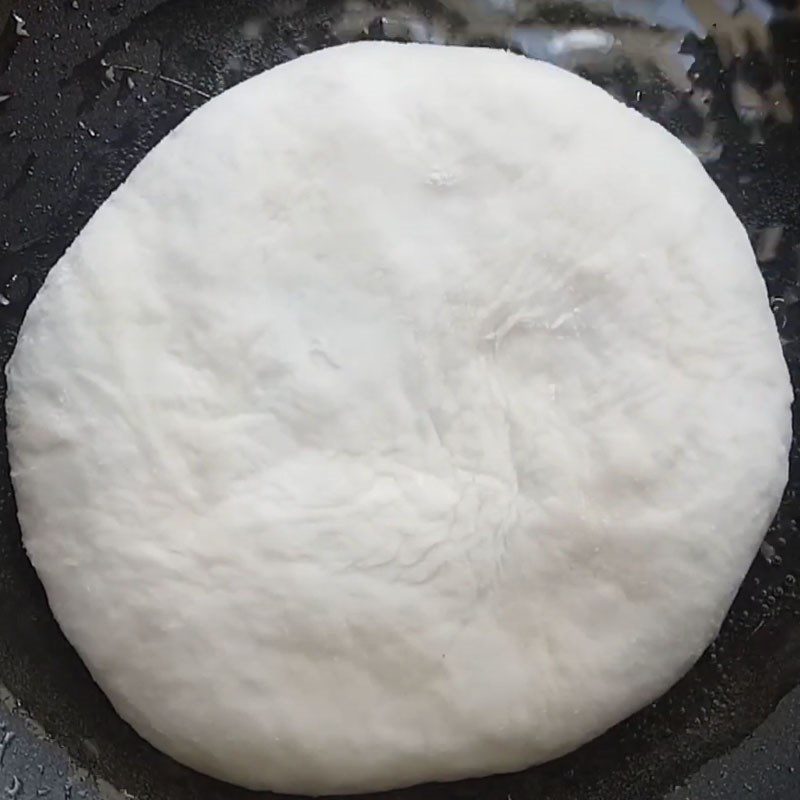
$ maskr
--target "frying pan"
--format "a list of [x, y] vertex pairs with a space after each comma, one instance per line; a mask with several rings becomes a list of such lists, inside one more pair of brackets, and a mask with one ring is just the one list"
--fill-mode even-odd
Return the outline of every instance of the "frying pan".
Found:
[[[666, 126], [696, 151], [749, 230], [768, 288], [795, 387], [800, 385], [800, 25], [791, 2], [704, 0], [588, 0], [582, 3], [515, 0], [284, 0], [17, 0], [12, 18], [7, 0], [0, 0], [0, 96], [12, 95], [0, 103], [0, 362], [7, 361], [27, 306], [49, 270], [94, 211], [143, 156], [186, 115], [218, 92], [264, 69], [317, 48], [356, 38], [409, 39], [504, 47], [557, 62], [583, 74]], [[708, 798], [795, 798], [800, 796], [800, 693], [792, 693], [752, 740], [738, 746], [800, 681], [800, 476], [796, 438], [791, 451], [791, 475], [784, 501], [716, 642], [685, 678], [664, 697], [573, 754], [523, 773], [384, 793], [398, 800], [490, 799], [629, 800]], [[240, 800], [258, 795], [200, 776], [149, 747], [117, 716], [53, 621], [42, 589], [22, 550], [6, 456], [3, 424], [0, 470], [0, 786], [10, 798], [135, 797], [144, 800]], [[236, 281], [235, 266], [219, 264]]]

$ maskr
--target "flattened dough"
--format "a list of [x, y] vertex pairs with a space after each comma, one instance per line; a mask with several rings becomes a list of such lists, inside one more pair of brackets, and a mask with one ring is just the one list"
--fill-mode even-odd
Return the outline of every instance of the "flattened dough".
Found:
[[362, 791], [518, 769], [576, 748], [656, 697], [684, 673], [713, 638], [779, 502], [787, 477], [791, 389], [767, 295], [743, 227], [695, 158], [672, 136], [575, 75], [504, 52], [366, 42], [314, 53], [248, 81], [206, 104], [154, 149], [96, 214], [54, 269], [31, 307], [7, 371], [10, 454], [24, 540], [58, 621], [122, 716], [157, 747], [198, 770], [249, 787], [308, 793]]

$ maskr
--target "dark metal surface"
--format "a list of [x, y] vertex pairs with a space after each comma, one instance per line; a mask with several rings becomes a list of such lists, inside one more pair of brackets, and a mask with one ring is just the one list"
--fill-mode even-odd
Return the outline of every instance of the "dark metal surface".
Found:
[[[0, 360], [5, 363], [27, 304], [50, 268], [96, 208], [155, 143], [206, 98], [261, 70], [321, 46], [354, 38], [406, 38], [508, 46], [582, 72], [671, 129], [698, 152], [751, 233], [769, 289], [795, 385], [800, 385], [800, 124], [800, 23], [787, 3], [744, 2], [736, 15], [721, 11], [739, 7], [724, 0], [551, 2], [500, 0], [423, 0], [419, 3], [305, 0], [108, 0], [25, 0], [14, 7], [19, 16], [0, 37], [0, 99], [0, 146]], [[716, 762], [756, 729], [800, 678], [800, 476], [797, 446], [793, 447], [791, 483], [776, 522], [739, 595], [719, 639], [686, 678], [662, 699], [572, 755], [524, 773], [390, 793], [399, 800], [455, 798], [578, 800], [710, 800], [715, 797], [769, 799], [800, 797], [797, 694], [751, 743]], [[0, 682], [0, 791], [16, 798], [132, 795], [143, 800], [232, 800], [257, 796], [198, 775], [151, 749], [116, 715], [52, 620], [41, 588], [21, 548], [5, 458], [0, 459]], [[767, 763], [781, 780], [764, 777]]]

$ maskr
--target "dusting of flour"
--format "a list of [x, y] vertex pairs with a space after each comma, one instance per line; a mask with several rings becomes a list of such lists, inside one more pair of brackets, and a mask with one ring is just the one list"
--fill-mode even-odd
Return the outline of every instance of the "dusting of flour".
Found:
[[246, 82], [206, 104], [160, 144], [97, 213], [50, 275], [29, 311], [8, 370], [8, 436], [23, 538], [59, 623], [121, 715], [154, 745], [196, 769], [248, 787], [310, 793], [362, 791], [518, 769], [572, 750], [659, 695], [683, 674], [712, 639], [777, 507], [787, 476], [791, 389], [766, 295], [745, 231], [693, 155], [666, 132], [571, 73], [499, 51], [363, 42], [309, 55]]

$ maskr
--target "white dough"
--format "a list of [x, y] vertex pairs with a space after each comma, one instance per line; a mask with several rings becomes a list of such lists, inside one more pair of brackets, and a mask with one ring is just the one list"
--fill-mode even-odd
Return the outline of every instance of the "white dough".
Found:
[[365, 42], [314, 53], [247, 81], [206, 104], [154, 149], [96, 214], [54, 269], [29, 310], [7, 372], [10, 455], [24, 541], [59, 623], [121, 715], [154, 745], [198, 770], [245, 786], [297, 793], [351, 792], [515, 770], [574, 749], [661, 694], [685, 672], [714, 637], [779, 502], [787, 477], [791, 389], [773, 318], [745, 230], [695, 158], [670, 134], [575, 75], [500, 51]]

